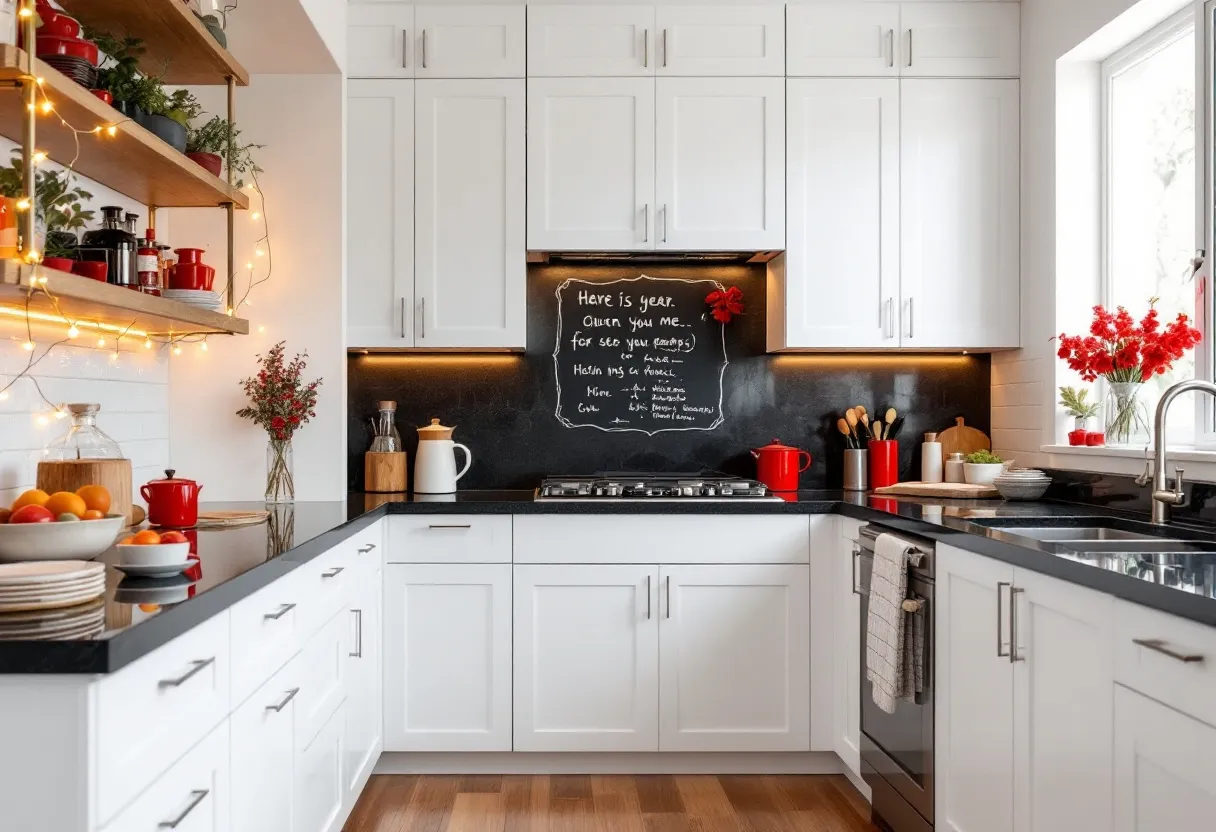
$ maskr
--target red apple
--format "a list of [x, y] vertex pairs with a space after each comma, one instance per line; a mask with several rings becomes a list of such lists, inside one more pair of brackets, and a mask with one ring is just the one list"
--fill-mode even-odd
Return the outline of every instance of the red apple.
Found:
[[188, 542], [188, 538], [180, 532], [176, 531], [167, 531], [160, 534], [160, 543], [162, 544], [181, 543]]
[[9, 519], [9, 524], [40, 523], [48, 523], [53, 521], [55, 517], [49, 510], [42, 506], [31, 504], [22, 507], [13, 512]]

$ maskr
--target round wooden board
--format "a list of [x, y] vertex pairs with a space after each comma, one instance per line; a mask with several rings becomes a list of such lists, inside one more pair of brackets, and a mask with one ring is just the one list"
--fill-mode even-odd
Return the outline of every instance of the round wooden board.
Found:
[[948, 458], [950, 454], [955, 453], [969, 454], [981, 450], [991, 450], [991, 443], [989, 437], [980, 430], [966, 426], [963, 417], [956, 417], [956, 425], [941, 432], [938, 437], [944, 459]]

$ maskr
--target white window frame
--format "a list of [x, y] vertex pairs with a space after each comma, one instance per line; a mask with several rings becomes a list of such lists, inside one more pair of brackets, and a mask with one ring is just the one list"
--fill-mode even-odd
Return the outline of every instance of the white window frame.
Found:
[[[1196, 177], [1196, 250], [1212, 251], [1207, 194], [1211, 194], [1209, 154], [1210, 116], [1206, 108], [1211, 82], [1208, 68], [1211, 52], [1211, 22], [1216, 19], [1216, 0], [1199, 0], [1193, 5], [1187, 6], [1109, 56], [1100, 63], [1101, 161], [1101, 233], [1099, 302], [1109, 307], [1111, 292], [1110, 243], [1112, 237], [1110, 195], [1113, 172], [1110, 143], [1111, 127], [1111, 81], [1119, 74], [1172, 44], [1193, 30], [1196, 42]], [[1195, 396], [1195, 433], [1169, 436], [1168, 445], [1216, 449], [1216, 414], [1211, 396]], [[1207, 335], [1212, 314], [1210, 286], [1201, 303], [1197, 303], [1193, 315], [1197, 327], [1205, 333], [1204, 341], [1196, 347], [1196, 377], [1212, 380], [1212, 369], [1216, 359], [1211, 354], [1212, 344]], [[1209, 274], [1206, 262], [1196, 280]], [[1208, 22], [1206, 28], [1198, 25], [1200, 18]], [[1100, 392], [1105, 395], [1105, 383]]]

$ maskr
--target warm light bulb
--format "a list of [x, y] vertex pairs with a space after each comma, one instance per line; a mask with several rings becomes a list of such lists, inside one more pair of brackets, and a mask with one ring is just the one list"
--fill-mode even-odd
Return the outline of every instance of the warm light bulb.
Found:
[[0, 401], [4, 401], [9, 398], [9, 394], [7, 390], [3, 390], [5, 391], [0, 391]]
[[45, 427], [49, 424], [49, 420], [45, 415], [41, 415], [36, 418], [36, 422], [39, 427]]
[[119, 355], [117, 351], [110, 353], [109, 359], [111, 363], [118, 363]]
[[234, 312], [233, 308], [229, 307], [227, 309], [227, 315], [231, 317], [232, 315], [233, 317]]
[[74, 325], [70, 325], [68, 332], [68, 337], [73, 339], [79, 336], [79, 329]]
[[265, 252], [261, 249], [260, 248], [255, 250], [255, 255], [259, 257], [264, 256]]
[[106, 347], [106, 339], [103, 337], [99, 337], [97, 341], [97, 347], [102, 348]]
[[144, 343], [144, 348], [147, 349], [151, 349], [153, 345], [152, 341], [150, 339], [146, 339]]
[[48, 282], [48, 278], [44, 275], [38, 278], [38, 283], [44, 285]]
[[173, 354], [176, 356], [177, 355], [181, 355], [182, 351], [181, 347], [179, 346], [174, 346], [173, 350]]
[[35, 80], [38, 85], [42, 85], [43, 84], [45, 79], [42, 77], [37, 77]]
[[91, 131], [95, 134], [100, 134], [104, 126], [100, 125], [94, 127], [95, 128]]
[[254, 211], [251, 215], [251, 219], [255, 221], [259, 219], [260, 219], [260, 213], [256, 211]]
[[253, 305], [251, 301], [247, 299], [242, 301], [242, 305], [251, 306]]
[[55, 419], [60, 420], [67, 417], [67, 412], [61, 409], [55, 410]]
[[116, 135], [117, 131], [116, 125], [111, 125], [106, 128], [107, 134], [112, 137]]
[[33, 160], [34, 164], [40, 164], [46, 160], [47, 156], [46, 152], [42, 151], [36, 151], [33, 156]]
[[34, 343], [31, 341], [27, 341], [22, 344], [22, 348], [26, 351], [33, 351], [35, 347]]
[[22, 198], [18, 201], [17, 206], [18, 210], [23, 211], [29, 209], [30, 205], [30, 200]]
[[52, 111], [53, 107], [52, 102], [48, 99], [44, 99], [44, 100], [41, 106], [41, 109], [44, 114], [48, 114]]
[[208, 350], [208, 346], [206, 341], [204, 340], [200, 345], [200, 350], [204, 352]]
[[259, 325], [257, 329], [258, 333], [265, 333], [265, 329], [266, 329], [264, 325]]
[[246, 263], [246, 268], [252, 270], [254, 266], [254, 265], [251, 261]]
[[33, 13], [31, 9], [27, 7], [22, 7], [18, 12], [18, 17], [30, 17]]

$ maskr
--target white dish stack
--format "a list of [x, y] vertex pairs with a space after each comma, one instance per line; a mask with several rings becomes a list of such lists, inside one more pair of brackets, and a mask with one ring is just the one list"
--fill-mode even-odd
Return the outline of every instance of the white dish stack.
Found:
[[165, 289], [160, 292], [162, 297], [213, 311], [220, 311], [222, 304], [222, 299], [220, 293], [214, 291]]
[[1020, 500], [1024, 501], [1040, 499], [1047, 491], [1051, 483], [1051, 478], [1039, 469], [1010, 469], [1003, 472], [994, 479], [993, 484], [1004, 499], [1009, 500]]
[[[105, 566], [101, 563], [77, 560], [16, 563], [0, 565], [0, 613], [27, 612], [65, 608], [91, 601], [105, 592]], [[7, 622], [0, 619], [0, 632]]]

